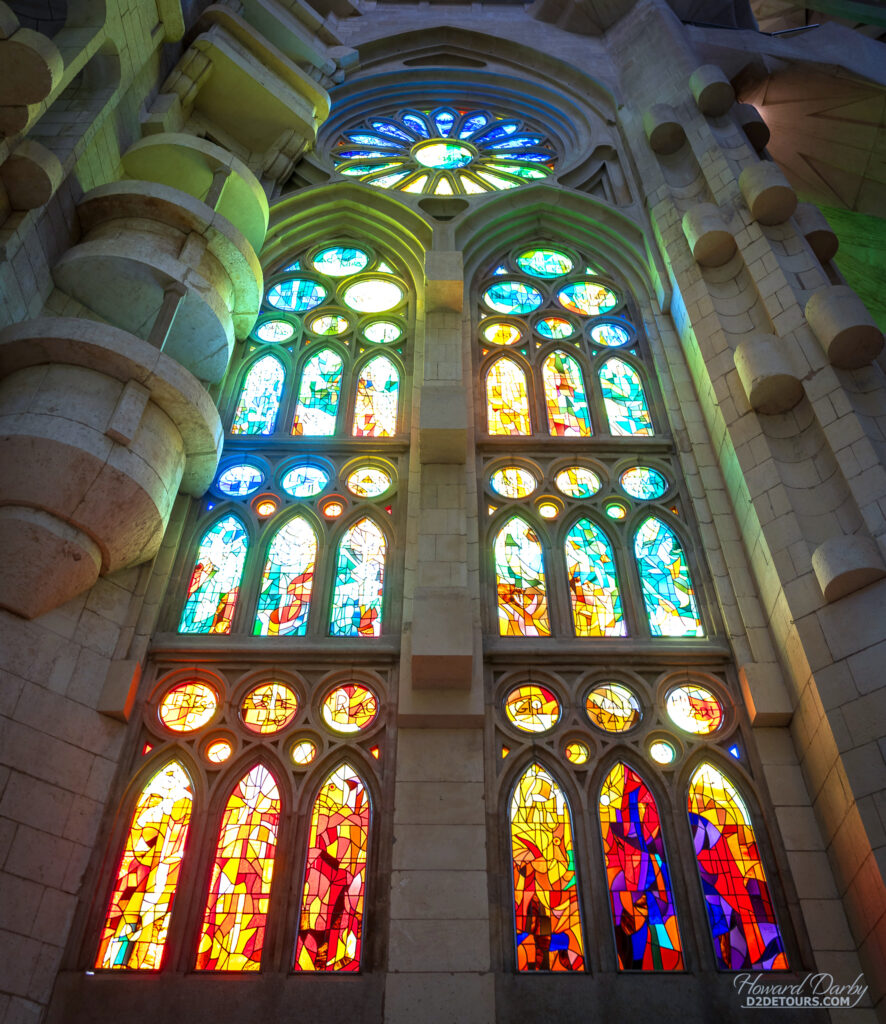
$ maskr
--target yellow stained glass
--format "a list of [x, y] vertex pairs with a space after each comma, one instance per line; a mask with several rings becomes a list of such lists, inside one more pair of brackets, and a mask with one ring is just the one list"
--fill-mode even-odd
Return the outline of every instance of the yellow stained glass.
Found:
[[526, 436], [531, 434], [531, 429], [526, 378], [524, 372], [511, 358], [501, 358], [492, 365], [487, 373], [486, 385], [488, 427], [489, 434], [496, 435]]
[[217, 705], [217, 697], [213, 689], [205, 683], [191, 680], [173, 686], [164, 696], [159, 704], [158, 713], [163, 724], [172, 731], [183, 733], [195, 731], [207, 723], [214, 715]]
[[630, 689], [618, 683], [611, 682], [596, 686], [588, 695], [586, 702], [586, 711], [593, 724], [604, 731], [616, 733], [628, 731], [640, 721], [641, 711], [638, 699]]
[[560, 720], [560, 704], [555, 694], [546, 687], [536, 684], [527, 683], [516, 687], [509, 692], [505, 700], [505, 708], [506, 716], [512, 724], [522, 731], [536, 733], [548, 731]]
[[336, 732], [348, 734], [364, 730], [372, 724], [378, 712], [378, 700], [369, 688], [361, 684], [352, 683], [339, 686], [332, 690], [323, 701], [321, 712], [325, 723]]
[[252, 731], [263, 734], [276, 733], [290, 723], [298, 711], [298, 698], [290, 687], [278, 682], [270, 682], [258, 685], [246, 695], [241, 706], [241, 715], [244, 725]]

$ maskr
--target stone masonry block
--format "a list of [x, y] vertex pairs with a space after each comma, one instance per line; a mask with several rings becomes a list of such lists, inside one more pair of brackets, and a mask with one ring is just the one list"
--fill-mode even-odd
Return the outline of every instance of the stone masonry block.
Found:
[[707, 267], [718, 267], [729, 261], [736, 251], [736, 241], [724, 222], [719, 210], [713, 203], [701, 203], [688, 210], [684, 215], [682, 223], [683, 231], [693, 256], [700, 265]]
[[785, 686], [781, 670], [776, 663], [749, 662], [741, 666], [739, 676], [742, 692], [751, 722], [756, 727], [785, 726], [789, 724], [794, 713], [788, 692]]
[[419, 421], [419, 435], [420, 455], [422, 463], [463, 463], [466, 457], [467, 419], [463, 389], [459, 386], [444, 384], [427, 384], [423, 389]]
[[417, 689], [469, 689], [471, 684], [473, 667], [473, 639], [470, 594], [462, 588], [422, 588], [415, 592], [412, 632], [412, 665], [413, 687]]
[[136, 660], [119, 660], [111, 663], [106, 676], [104, 686], [97, 707], [98, 712], [123, 721], [128, 721], [134, 705], [141, 674], [141, 663]]
[[738, 103], [735, 109], [736, 116], [750, 143], [758, 152], [763, 150], [769, 142], [770, 136], [770, 131], [766, 122], [755, 107], [748, 103]]
[[794, 214], [798, 227], [820, 262], [825, 263], [833, 259], [838, 250], [839, 240], [823, 213], [814, 205], [810, 203], [799, 203]]
[[812, 566], [825, 599], [830, 602], [838, 600], [886, 576], [886, 566], [875, 541], [869, 537], [857, 535], [846, 535], [829, 538], [812, 553]]
[[644, 128], [650, 146], [658, 155], [666, 155], [674, 153], [682, 147], [686, 140], [685, 131], [673, 108], [666, 104], [655, 104], [646, 111], [643, 118]]
[[797, 405], [803, 396], [803, 386], [792, 364], [786, 344], [773, 335], [757, 334], [739, 344], [734, 356], [736, 368], [746, 396], [751, 407], [760, 413], [769, 414], [784, 413]]
[[746, 203], [752, 215], [761, 225], [775, 225], [783, 223], [792, 216], [797, 206], [797, 196], [778, 166], [770, 161], [762, 161], [745, 167], [739, 177], [739, 186]]
[[812, 295], [805, 306], [805, 316], [830, 363], [834, 366], [845, 369], [856, 369], [868, 364], [879, 354], [883, 347], [883, 335], [861, 299], [850, 287], [843, 285], [832, 285], [821, 288]]
[[426, 256], [425, 266], [426, 282], [426, 298], [429, 310], [446, 309], [459, 312], [463, 307], [464, 285], [464, 276], [462, 255], [460, 251], [429, 251]]

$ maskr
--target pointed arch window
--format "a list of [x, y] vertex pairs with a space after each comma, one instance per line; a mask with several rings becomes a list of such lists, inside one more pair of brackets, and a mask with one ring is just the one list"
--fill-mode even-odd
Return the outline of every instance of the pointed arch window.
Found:
[[379, 636], [381, 632], [386, 551], [386, 540], [380, 527], [370, 518], [362, 518], [348, 529], [339, 543], [332, 601], [331, 632], [332, 636]]
[[500, 529], [493, 544], [497, 584], [499, 631], [502, 636], [550, 636], [543, 553], [541, 544], [536, 533], [524, 519], [513, 515]]
[[673, 637], [704, 636], [704, 631], [698, 611], [693, 584], [684, 550], [675, 532], [656, 516], [648, 516], [635, 532], [634, 548], [651, 635]]
[[599, 371], [600, 384], [611, 433], [615, 436], [651, 436], [654, 432], [651, 417], [642, 380], [639, 373], [627, 362], [617, 357], [612, 357], [603, 363]]
[[682, 947], [658, 809], [654, 798], [640, 775], [620, 761], [610, 771], [603, 783], [599, 799], [599, 817], [619, 968], [625, 970], [683, 970]]
[[271, 355], [265, 355], [254, 362], [244, 377], [230, 432], [235, 435], [266, 435], [272, 433], [275, 427], [285, 380], [285, 370], [279, 359]]
[[230, 632], [239, 593], [240, 584], [248, 548], [248, 535], [242, 522], [235, 515], [228, 515], [211, 526], [204, 534], [199, 545], [196, 561], [189, 584], [186, 601], [179, 625], [179, 633], [207, 633], [226, 634]]
[[718, 964], [721, 969], [767, 971], [788, 969], [787, 958], [749, 812], [735, 785], [722, 771], [709, 762], [703, 762], [692, 775], [689, 786], [688, 811], [698, 869]]
[[271, 542], [261, 581], [256, 618], [253, 634], [267, 636], [303, 636], [306, 631], [312, 593], [317, 552], [317, 538], [313, 529], [304, 517], [297, 515], [278, 529]]
[[515, 361], [503, 356], [491, 365], [486, 377], [486, 385], [488, 432], [492, 435], [531, 435], [531, 429], [527, 385], [525, 373]]
[[549, 432], [552, 436], [577, 437], [590, 437], [593, 432], [585, 387], [582, 372], [578, 362], [564, 351], [556, 350], [546, 357], [542, 365], [542, 377]]
[[520, 776], [513, 790], [510, 808], [510, 823], [517, 960], [518, 971], [580, 971], [584, 969], [583, 941], [570, 809], [562, 788], [545, 768], [535, 762]]
[[223, 813], [195, 965], [197, 970], [257, 971], [260, 967], [266, 929], [270, 891], [275, 859], [280, 812], [280, 796], [275, 778], [264, 765], [258, 764], [248, 771], [235, 786]]
[[319, 436], [332, 436], [335, 432], [342, 385], [343, 367], [342, 357], [332, 349], [323, 349], [307, 360], [302, 370], [292, 431], [292, 435]]
[[353, 437], [394, 437], [397, 431], [398, 403], [400, 381], [398, 369], [388, 357], [379, 355], [364, 364], [359, 376], [356, 388]]
[[573, 525], [566, 536], [565, 551], [567, 574], [575, 633], [579, 637], [604, 636], [625, 636], [627, 631], [622, 609], [622, 600], [612, 547], [605, 533], [589, 519], [582, 518]]
[[348, 763], [337, 767], [324, 781], [313, 805], [294, 967], [299, 971], [358, 971], [361, 960], [367, 860], [370, 822], [370, 803], [368, 791], [361, 777]]
[[157, 970], [161, 966], [181, 865], [189, 830], [193, 806], [192, 783], [180, 762], [173, 761], [158, 770], [147, 782], [137, 799], [105, 920], [95, 966], [106, 969]]

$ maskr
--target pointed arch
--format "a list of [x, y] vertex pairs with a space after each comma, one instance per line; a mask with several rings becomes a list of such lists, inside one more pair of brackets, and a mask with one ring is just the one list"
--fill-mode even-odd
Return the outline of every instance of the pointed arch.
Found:
[[158, 970], [161, 964], [193, 809], [193, 792], [190, 778], [180, 762], [173, 760], [156, 771], [146, 783], [136, 802], [117, 872], [116, 881], [109, 903], [95, 964], [96, 969]]
[[315, 531], [304, 516], [296, 515], [281, 526], [274, 535], [268, 548], [267, 560], [262, 575], [253, 634], [265, 636], [277, 635], [304, 636], [306, 631], [316, 564], [318, 542]]
[[254, 361], [244, 376], [230, 431], [235, 435], [268, 435], [274, 431], [285, 381], [286, 371], [280, 360], [275, 355], [267, 354]]
[[368, 789], [358, 772], [349, 763], [342, 763], [329, 774], [322, 785], [313, 804], [294, 966], [296, 971], [336, 971], [351, 972], [359, 970], [362, 950], [364, 910], [371, 807]]
[[552, 775], [538, 763], [532, 763], [518, 779], [512, 792], [509, 817], [512, 858], [517, 961], [518, 971], [579, 971], [584, 969], [583, 941], [570, 809], [564, 792]]
[[400, 375], [395, 363], [385, 355], [378, 355], [366, 362], [361, 369], [356, 385], [354, 418], [352, 432], [354, 437], [393, 437], [397, 433]]
[[626, 636], [627, 630], [622, 608], [621, 594], [612, 547], [604, 531], [588, 518], [578, 520], [567, 533], [564, 546], [574, 628], [577, 637], [606, 636]]
[[549, 433], [553, 436], [590, 437], [593, 432], [586, 390], [581, 367], [576, 359], [564, 351], [557, 349], [550, 353], [542, 362], [542, 378]]
[[214, 522], [201, 538], [179, 626], [179, 633], [204, 633], [229, 634], [239, 594], [240, 584], [249, 544], [246, 528], [237, 516], [230, 514]]
[[749, 812], [737, 789], [728, 776], [710, 762], [701, 762], [689, 781], [688, 813], [694, 844], [696, 860], [718, 965], [724, 970], [788, 970], [787, 958]]
[[502, 357], [495, 361], [488, 370], [486, 376], [487, 423], [489, 435], [529, 436], [531, 432], [528, 391], [526, 374], [516, 361], [509, 357]]
[[634, 535], [634, 549], [650, 631], [653, 636], [686, 637], [700, 637], [705, 635], [698, 609], [692, 579], [684, 550], [676, 533], [657, 516], [649, 516], [641, 522]]
[[614, 356], [606, 360], [599, 369], [598, 375], [611, 434], [615, 436], [652, 436], [654, 431], [645, 391], [640, 373], [626, 360]]
[[547, 604], [543, 549], [537, 534], [530, 524], [520, 516], [511, 516], [497, 532], [494, 544], [494, 554], [497, 589], [497, 602], [500, 634], [504, 636], [549, 636], [550, 632]]
[[276, 850], [281, 804], [277, 782], [271, 771], [261, 762], [253, 766], [236, 784], [228, 800], [222, 816], [195, 966], [196, 970], [257, 971], [260, 967], [267, 922], [268, 907]]
[[599, 817], [619, 968], [623, 970], [682, 970], [684, 966], [681, 942], [659, 814], [655, 799], [640, 775], [622, 761], [612, 767], [602, 785], [599, 800]]
[[344, 364], [342, 356], [332, 348], [325, 348], [310, 357], [302, 366], [300, 377], [296, 408], [291, 433], [297, 436], [332, 436], [335, 432], [341, 393]]
[[338, 546], [332, 601], [330, 633], [334, 636], [381, 636], [384, 580], [387, 543], [383, 531], [371, 518], [364, 517], [352, 525], [343, 535]]

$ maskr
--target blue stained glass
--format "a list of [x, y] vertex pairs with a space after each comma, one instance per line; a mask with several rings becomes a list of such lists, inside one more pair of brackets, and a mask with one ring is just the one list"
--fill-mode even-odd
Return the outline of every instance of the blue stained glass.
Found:
[[314, 308], [322, 303], [327, 298], [327, 291], [320, 283], [307, 279], [292, 278], [275, 284], [267, 293], [266, 300], [270, 305], [286, 311], [303, 312]]
[[317, 551], [317, 538], [311, 526], [299, 515], [283, 525], [276, 533], [268, 549], [267, 561], [262, 576], [253, 634], [265, 636], [302, 636], [306, 633]]
[[244, 526], [237, 517], [230, 515], [217, 522], [205, 532], [200, 542], [179, 627], [179, 633], [196, 634], [229, 634], [239, 592], [239, 587], [248, 548], [248, 536]]
[[264, 473], [254, 465], [244, 463], [240, 465], [231, 466], [223, 471], [217, 479], [217, 488], [231, 497], [242, 497], [251, 494], [261, 486], [264, 480]]
[[336, 150], [336, 156], [343, 159], [371, 159], [380, 155], [377, 150]]
[[[381, 134], [378, 135], [369, 133], [349, 133], [348, 138], [353, 142], [363, 145], [369, 145], [386, 147], [391, 148], [398, 148], [396, 143], [392, 143], [390, 139]], [[413, 141], [403, 133], [398, 131], [395, 137], [404, 139], [409, 142]]]
[[620, 483], [623, 489], [631, 496], [641, 500], [652, 500], [662, 497], [668, 489], [668, 483], [665, 477], [656, 470], [649, 467], [635, 466], [622, 473], [620, 477]]
[[526, 314], [536, 309], [543, 303], [543, 295], [535, 288], [520, 281], [504, 281], [492, 285], [483, 292], [483, 299], [490, 308], [498, 312], [508, 314]]
[[656, 517], [649, 517], [641, 523], [635, 534], [634, 548], [650, 630], [653, 636], [686, 637], [700, 637], [705, 635], [698, 612], [693, 585], [684, 551], [676, 535], [666, 524]]
[[606, 347], [616, 347], [626, 344], [630, 339], [630, 334], [625, 328], [617, 324], [608, 322], [603, 322], [592, 327], [590, 333], [592, 340]]
[[402, 180], [410, 174], [410, 171], [400, 171], [395, 173], [374, 178], [367, 180], [367, 183], [376, 187], [388, 188]]
[[490, 120], [487, 115], [481, 113], [470, 116], [466, 119], [463, 124], [459, 134], [459, 138], [467, 138], [485, 126]]
[[[541, 162], [551, 164], [553, 157], [552, 153], [532, 152], [518, 152], [520, 153], [507, 154], [508, 158], [522, 161]], [[505, 154], [501, 154], [501, 158], [505, 158]]]
[[[384, 135], [402, 140], [412, 144], [414, 140], [395, 125], [387, 121], [372, 121], [371, 126]], [[363, 141], [353, 136], [354, 141]]]
[[281, 480], [281, 488], [294, 498], [307, 498], [312, 497], [322, 492], [329, 482], [329, 474], [321, 468], [308, 463], [304, 463], [294, 467], [285, 473]]
[[524, 135], [509, 138], [504, 141], [495, 143], [490, 146], [491, 149], [498, 150], [517, 149], [540, 144], [543, 138], [539, 135], [534, 135], [528, 136]]
[[332, 636], [377, 637], [381, 633], [386, 544], [382, 531], [371, 519], [365, 518], [357, 522], [345, 533], [339, 545], [333, 596], [330, 632]]
[[405, 123], [419, 135], [425, 138], [429, 138], [431, 133], [424, 119], [415, 114], [408, 113], [403, 115], [402, 120]]
[[451, 111], [439, 111], [434, 114], [434, 121], [441, 136], [447, 136], [452, 128], [456, 120], [455, 116]]
[[315, 269], [319, 272], [335, 277], [340, 277], [359, 272], [368, 265], [369, 257], [367, 253], [359, 248], [344, 246], [332, 246], [324, 249], [315, 255], [312, 262]]
[[274, 429], [285, 378], [285, 371], [280, 361], [273, 356], [268, 355], [259, 359], [251, 366], [244, 379], [231, 427], [231, 433], [237, 435], [266, 435], [271, 433]]
[[611, 433], [615, 436], [648, 436], [653, 434], [652, 422], [642, 382], [636, 370], [623, 360], [614, 357], [609, 359], [600, 367], [598, 374]]
[[[402, 167], [402, 162], [398, 160], [394, 162], [372, 164], [364, 164], [338, 167], [339, 172], [348, 176], [361, 176], [380, 172], [394, 168]], [[406, 172], [403, 172], [404, 176]]]
[[306, 362], [302, 371], [297, 404], [292, 430], [293, 435], [320, 436], [334, 435], [342, 382], [343, 362], [340, 356], [332, 350], [324, 349]]
[[477, 137], [477, 141], [484, 144], [488, 144], [499, 139], [505, 139], [512, 135], [517, 131], [519, 126], [517, 122], [501, 122], [488, 131]]

